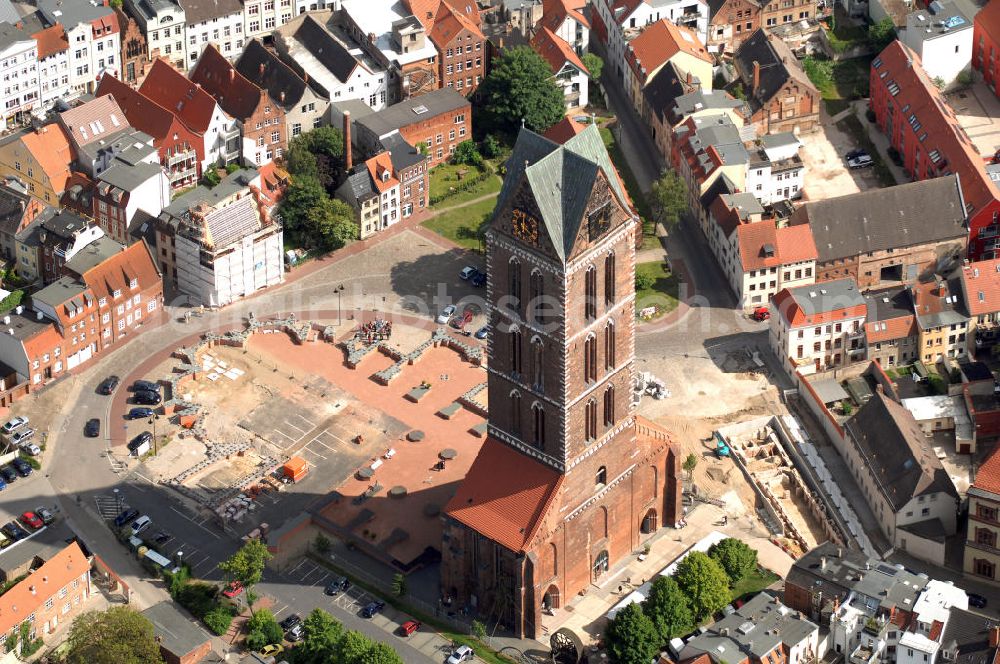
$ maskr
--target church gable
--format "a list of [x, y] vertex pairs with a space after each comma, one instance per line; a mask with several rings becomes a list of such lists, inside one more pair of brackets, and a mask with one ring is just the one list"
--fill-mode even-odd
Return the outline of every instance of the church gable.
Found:
[[604, 171], [598, 173], [589, 192], [581, 192], [587, 202], [582, 217], [577, 225], [577, 232], [567, 259], [569, 260], [584, 252], [630, 219], [631, 214], [617, 197]]
[[514, 189], [503, 206], [497, 206], [491, 224], [492, 229], [512, 238], [524, 246], [534, 249], [551, 258], [559, 259], [559, 254], [546, 227], [542, 215], [527, 178], [522, 176], [520, 184]]

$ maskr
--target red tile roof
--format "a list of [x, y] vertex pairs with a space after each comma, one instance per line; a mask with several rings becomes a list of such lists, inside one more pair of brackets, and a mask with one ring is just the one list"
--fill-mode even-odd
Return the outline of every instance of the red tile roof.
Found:
[[[790, 226], [776, 229], [776, 223], [773, 219], [743, 224], [737, 227], [739, 252], [744, 271], [787, 265], [798, 262], [817, 259], [818, 255], [810, 227], [806, 225]], [[772, 255], [768, 256], [764, 248], [770, 244]]]
[[71, 173], [69, 166], [73, 159], [69, 138], [63, 127], [56, 123], [44, 126], [34, 131], [25, 133], [20, 140], [39, 163], [48, 178], [55, 193], [59, 196], [66, 189]]
[[[82, 281], [91, 289], [98, 299], [105, 297], [112, 301], [114, 292], [118, 290], [125, 294], [144, 291], [163, 282], [161, 276], [149, 248], [145, 242], [136, 242], [98, 264], [81, 275]], [[137, 279], [138, 285], [134, 290], [130, 288], [130, 280]]]
[[557, 471], [521, 453], [492, 437], [488, 437], [471, 467], [445, 511], [452, 518], [516, 553], [523, 551], [546, 514], [549, 505], [561, 485], [562, 477]]
[[410, 12], [422, 23], [428, 35], [433, 28], [434, 22], [437, 15], [441, 0], [405, 0], [405, 3]]
[[676, 55], [683, 52], [712, 64], [712, 59], [694, 32], [687, 28], [675, 25], [665, 18], [646, 27], [636, 38], [629, 42], [626, 56], [630, 66], [640, 81], [645, 82], [648, 76]]
[[125, 115], [113, 96], [97, 96], [96, 98], [79, 105], [60, 114], [60, 120], [64, 127], [70, 134], [76, 145], [81, 146], [107, 138], [111, 134], [129, 127]]
[[921, 146], [923, 154], [929, 154], [936, 149], [941, 153], [944, 170], [959, 174], [963, 197], [972, 217], [995, 200], [1000, 200], [1000, 191], [985, 173], [984, 162], [937, 87], [926, 75], [917, 54], [897, 39], [883, 50], [879, 57], [881, 65], [872, 69], [874, 82], [880, 79], [883, 86], [888, 86], [893, 80], [900, 89], [894, 100], [899, 107], [909, 106], [908, 113], [917, 116], [928, 137]]
[[991, 313], [1000, 312], [1000, 259], [995, 259], [976, 262], [963, 266], [961, 274], [961, 279], [965, 302], [970, 314], [976, 316]]
[[1000, 494], [1000, 448], [996, 448], [985, 461], [981, 464], [977, 470], [975, 480], [972, 485], [975, 488], [988, 492], [996, 494]]
[[563, 67], [567, 61], [571, 63], [589, 76], [589, 72], [579, 57], [568, 42], [555, 34], [547, 27], [542, 27], [531, 40], [530, 44], [533, 49], [547, 61], [554, 74], [558, 73]]
[[981, 29], [991, 36], [994, 41], [1000, 41], [1000, 3], [994, 2], [988, 2], [976, 15], [974, 19], [975, 26]]
[[188, 79], [163, 59], [157, 59], [153, 63], [139, 90], [143, 95], [174, 113], [182, 123], [195, 133], [202, 135], [209, 129], [216, 106], [216, 102], [213, 96]]
[[262, 98], [266, 98], [266, 92], [241, 75], [229, 61], [210, 43], [205, 49], [194, 68], [190, 73], [190, 79], [214, 97], [225, 112], [234, 118], [244, 121], [252, 116], [260, 103]]
[[175, 120], [173, 113], [111, 75], [104, 75], [101, 80], [95, 93], [98, 98], [105, 95], [111, 95], [122, 110], [131, 125], [135, 128], [152, 136], [158, 145], [170, 137]]
[[433, 28], [429, 30], [429, 36], [439, 49], [444, 48], [454, 40], [463, 30], [467, 30], [480, 39], [484, 39], [478, 23], [472, 19], [472, 14], [464, 12], [451, 6], [446, 2], [441, 2], [436, 16], [433, 23]]
[[866, 322], [865, 327], [866, 336], [869, 344], [874, 343], [879, 343], [918, 335], [916, 319], [912, 314], [886, 320]]
[[[73, 580], [82, 579], [90, 570], [90, 563], [77, 542], [72, 542], [45, 562], [25, 579], [8, 590], [0, 598], [0, 632], [7, 634], [41, 608], [50, 598], [61, 602], [58, 597], [60, 590], [70, 585]], [[68, 592], [81, 593], [86, 590], [85, 579], [77, 590], [68, 587]]]
[[[867, 305], [859, 294], [852, 278], [846, 278], [818, 284], [782, 289], [772, 299], [773, 308], [787, 321], [790, 328], [795, 328], [844, 321], [842, 320], [867, 317]], [[851, 282], [853, 297], [847, 296], [846, 285], [842, 282]], [[797, 296], [807, 300], [808, 311], [797, 300]], [[827, 293], [825, 287], [830, 288], [834, 293]], [[812, 294], [818, 295], [813, 302]]]
[[571, 17], [583, 25], [589, 28], [589, 22], [581, 11], [586, 3], [580, 3], [573, 0], [543, 0], [543, 15], [541, 21], [542, 25], [556, 33], [568, 16]]
[[612, 14], [619, 24], [624, 24], [625, 20], [641, 5], [644, 3], [644, 0], [616, 0], [611, 7]]
[[563, 144], [569, 139], [583, 131], [587, 126], [568, 117], [564, 117], [561, 121], [551, 127], [543, 134], [544, 138], [559, 144]]
[[37, 43], [38, 60], [42, 60], [46, 58], [68, 49], [68, 39], [62, 24], [57, 24], [42, 30], [33, 35]]
[[[365, 162], [370, 176], [379, 192], [383, 192], [399, 185], [399, 180], [393, 176], [393, 172], [391, 158], [388, 152], [383, 152], [369, 159]], [[388, 174], [387, 178], [383, 180], [386, 174]]]

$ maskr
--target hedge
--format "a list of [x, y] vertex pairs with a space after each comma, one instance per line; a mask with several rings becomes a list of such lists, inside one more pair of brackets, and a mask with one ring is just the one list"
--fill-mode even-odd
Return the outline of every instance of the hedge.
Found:
[[472, 189], [486, 181], [495, 174], [491, 168], [486, 167], [484, 162], [484, 167], [475, 177], [463, 180], [450, 188], [444, 195], [429, 198], [429, 204], [432, 207], [462, 192]]

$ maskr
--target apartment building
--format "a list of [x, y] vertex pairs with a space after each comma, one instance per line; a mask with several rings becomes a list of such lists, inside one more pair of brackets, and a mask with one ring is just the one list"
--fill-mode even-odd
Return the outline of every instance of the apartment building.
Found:
[[1000, 337], [1000, 258], [970, 263], [965, 261], [959, 274], [959, 281], [961, 288], [961, 301], [970, 317], [970, 324], [969, 336], [974, 345], [970, 344], [970, 353], [994, 345]]
[[946, 280], [939, 277], [911, 285], [911, 292], [919, 334], [918, 342], [920, 351], [920, 359], [926, 364], [937, 363], [947, 358], [954, 359], [966, 358], [969, 350], [968, 334], [970, 321], [961, 298], [961, 287], [959, 279]]
[[116, 7], [115, 12], [119, 24], [121, 47], [120, 57], [121, 67], [120, 72], [123, 81], [130, 85], [138, 86], [145, 76], [150, 64], [146, 43], [146, 38], [142, 28], [134, 18]]
[[977, 468], [974, 482], [969, 488], [967, 494], [969, 503], [968, 512], [969, 521], [964, 550], [963, 571], [974, 578], [995, 584], [1000, 583], [1000, 545], [997, 540], [1000, 533], [1000, 454], [995, 451]]
[[187, 40], [185, 49], [187, 57], [188, 69], [194, 68], [210, 43], [224, 58], [233, 59], [239, 55], [245, 43], [243, 6], [239, 0], [215, 0], [208, 2], [201, 0], [176, 0], [184, 12], [185, 26], [184, 33]]
[[30, 194], [52, 205], [57, 205], [66, 189], [70, 176], [70, 165], [73, 160], [72, 150], [68, 135], [57, 122], [33, 128], [21, 130], [0, 138], [0, 177], [16, 177], [25, 183]]
[[536, 27], [545, 28], [568, 43], [577, 55], [582, 56], [588, 47], [589, 41], [590, 22], [584, 13], [586, 9], [586, 2], [581, 2], [577, 0], [542, 0], [542, 17]]
[[188, 67], [185, 11], [181, 5], [171, 0], [125, 0], [124, 6], [127, 12], [135, 19], [145, 35], [147, 60], [152, 61], [162, 57], [166, 59], [175, 67], [184, 72]]
[[244, 38], [247, 42], [252, 39], [269, 37], [275, 29], [289, 22], [293, 16], [303, 12], [296, 12], [292, 5], [292, 0], [244, 0], [243, 7], [244, 31]]
[[625, 88], [640, 116], [647, 116], [643, 89], [654, 80], [668, 63], [675, 64], [679, 74], [688, 82], [707, 92], [711, 92], [713, 61], [707, 50], [694, 31], [682, 26], [677, 26], [664, 19], [650, 24], [628, 42], [624, 54]]
[[118, 75], [121, 67], [120, 57], [121, 49], [120, 33], [117, 16], [111, 7], [95, 2], [63, 2], [59, 0], [37, 0], [38, 12], [45, 29], [61, 23], [65, 31], [68, 44], [69, 86], [75, 92], [93, 94], [98, 80], [106, 74]]
[[892, 288], [866, 292], [864, 296], [867, 306], [867, 316], [865, 324], [867, 359], [877, 361], [885, 370], [897, 365], [906, 365], [920, 359], [919, 335], [913, 303], [909, 289], [904, 286], [899, 286]]
[[549, 64], [555, 84], [563, 91], [564, 106], [568, 109], [587, 106], [589, 102], [589, 87], [590, 73], [578, 55], [569, 43], [543, 26], [530, 41], [531, 47]]
[[819, 127], [819, 115], [820, 93], [798, 63], [797, 59], [782, 39], [759, 29], [744, 40], [734, 54], [733, 61], [745, 93], [751, 113], [751, 120], [759, 135], [784, 132], [807, 132]]
[[0, 118], [5, 123], [19, 121], [39, 103], [40, 99], [38, 44], [32, 35], [9, 23], [0, 23], [0, 76], [2, 80], [0, 88]]
[[70, 84], [70, 62], [68, 37], [64, 28], [60, 23], [47, 28], [41, 28], [33, 34], [37, 46], [39, 93], [39, 105], [44, 108], [51, 108], [55, 101], [59, 99], [66, 100], [71, 98], [73, 90]]

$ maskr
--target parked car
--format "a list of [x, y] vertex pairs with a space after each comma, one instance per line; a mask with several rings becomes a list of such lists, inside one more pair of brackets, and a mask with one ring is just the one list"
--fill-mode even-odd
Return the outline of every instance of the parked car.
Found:
[[13, 433], [10, 439], [13, 444], [19, 446], [34, 437], [35, 431], [31, 428], [23, 428]]
[[382, 611], [385, 606], [385, 601], [377, 600], [366, 605], [361, 611], [361, 616], [369, 619]]
[[144, 380], [136, 380], [133, 384], [131, 389], [135, 392], [144, 391], [154, 392], [159, 394], [161, 390], [161, 384]]
[[347, 590], [351, 587], [351, 581], [344, 576], [340, 576], [329, 582], [325, 588], [325, 594], [332, 596], [336, 595]]
[[33, 457], [41, 455], [42, 451], [40, 447], [33, 443], [28, 442], [20, 445], [21, 450]]
[[22, 416], [16, 416], [4, 424], [0, 429], [3, 433], [8, 435], [25, 426], [29, 423], [29, 418]]
[[485, 273], [476, 271], [478, 272], [472, 277], [471, 282], [473, 286], [477, 287], [481, 287], [485, 285], [487, 281], [487, 276]]
[[454, 305], [446, 305], [442, 310], [436, 318], [435, 322], [439, 324], [447, 324], [450, 319], [455, 313], [458, 308]]
[[42, 520], [45, 525], [49, 525], [55, 521], [55, 517], [53, 513], [48, 509], [44, 507], [39, 507], [34, 511]]
[[870, 158], [869, 153], [864, 149], [858, 148], [845, 153], [845, 159], [848, 160], [855, 159], [861, 157], [866, 157]]
[[259, 651], [259, 654], [265, 657], [269, 657], [276, 656], [284, 652], [284, 646], [280, 644], [271, 644], [266, 646]]
[[413, 620], [409, 620], [400, 625], [400, 630], [403, 636], [408, 636], [417, 631], [421, 627], [421, 623], [417, 621]]
[[461, 645], [453, 651], [447, 660], [447, 664], [460, 664], [465, 662], [474, 660], [475, 654], [472, 648], [466, 645]]
[[294, 643], [302, 640], [303, 636], [303, 626], [300, 624], [296, 625], [286, 632], [285, 637], [287, 641]]
[[117, 528], [121, 528], [130, 523], [137, 517], [140, 515], [137, 509], [125, 509], [115, 518], [114, 523]]
[[145, 444], [147, 445], [151, 443], [153, 439], [152, 433], [145, 431], [135, 437], [128, 443], [127, 447], [130, 453], [134, 453]]
[[475, 338], [482, 340], [486, 339], [488, 335], [490, 327], [486, 324], [479, 328], [474, 334]]
[[0, 549], [4, 549], [13, 544], [13, 541], [0, 531]]
[[0, 491], [1, 491], [6, 488], [7, 485], [5, 480], [1, 477], [0, 478]]
[[226, 598], [234, 599], [243, 593], [244, 588], [240, 582], [234, 580], [229, 583], [223, 591], [222, 593]]
[[131, 526], [132, 534], [137, 536], [148, 528], [152, 523], [151, 517], [143, 515], [134, 521]]
[[477, 268], [470, 266], [466, 266], [461, 270], [459, 275], [462, 280], [469, 280], [473, 278], [478, 272]]
[[873, 166], [874, 162], [872, 158], [866, 154], [847, 160], [847, 164], [850, 169], [855, 170], [867, 168]]
[[16, 481], [18, 477], [18, 475], [14, 468], [8, 465], [0, 468], [0, 474], [7, 483], [10, 484]]
[[33, 470], [30, 464], [24, 460], [16, 457], [11, 463], [17, 473], [22, 477], [27, 477], [31, 474]]
[[119, 377], [115, 375], [110, 375], [101, 382], [97, 388], [97, 392], [103, 395], [111, 395], [120, 383]]
[[9, 538], [15, 541], [24, 539], [28, 537], [29, 533], [25, 530], [15, 521], [12, 521], [0, 528]]
[[291, 629], [297, 625], [301, 624], [302, 620], [298, 614], [292, 613], [280, 622], [279, 624], [283, 631], [287, 631]]
[[38, 530], [45, 526], [43, 522], [34, 512], [29, 511], [22, 514], [21, 519], [22, 522], [34, 530]]
[[128, 420], [133, 420], [153, 417], [156, 413], [152, 408], [141, 406], [132, 408], [123, 416]]
[[86, 437], [98, 437], [100, 433], [100, 419], [96, 418], [93, 418], [88, 420], [85, 426], [84, 432]]
[[752, 319], [759, 322], [766, 321], [770, 319], [770, 310], [766, 307], [758, 307], [754, 309], [751, 315]]
[[967, 593], [968, 597], [968, 604], [974, 608], [981, 609], [986, 607], [988, 603], [987, 599], [983, 596], [976, 593]]
[[149, 391], [137, 391], [133, 393], [133, 402], [137, 404], [148, 405], [158, 405], [161, 400], [160, 393]]

